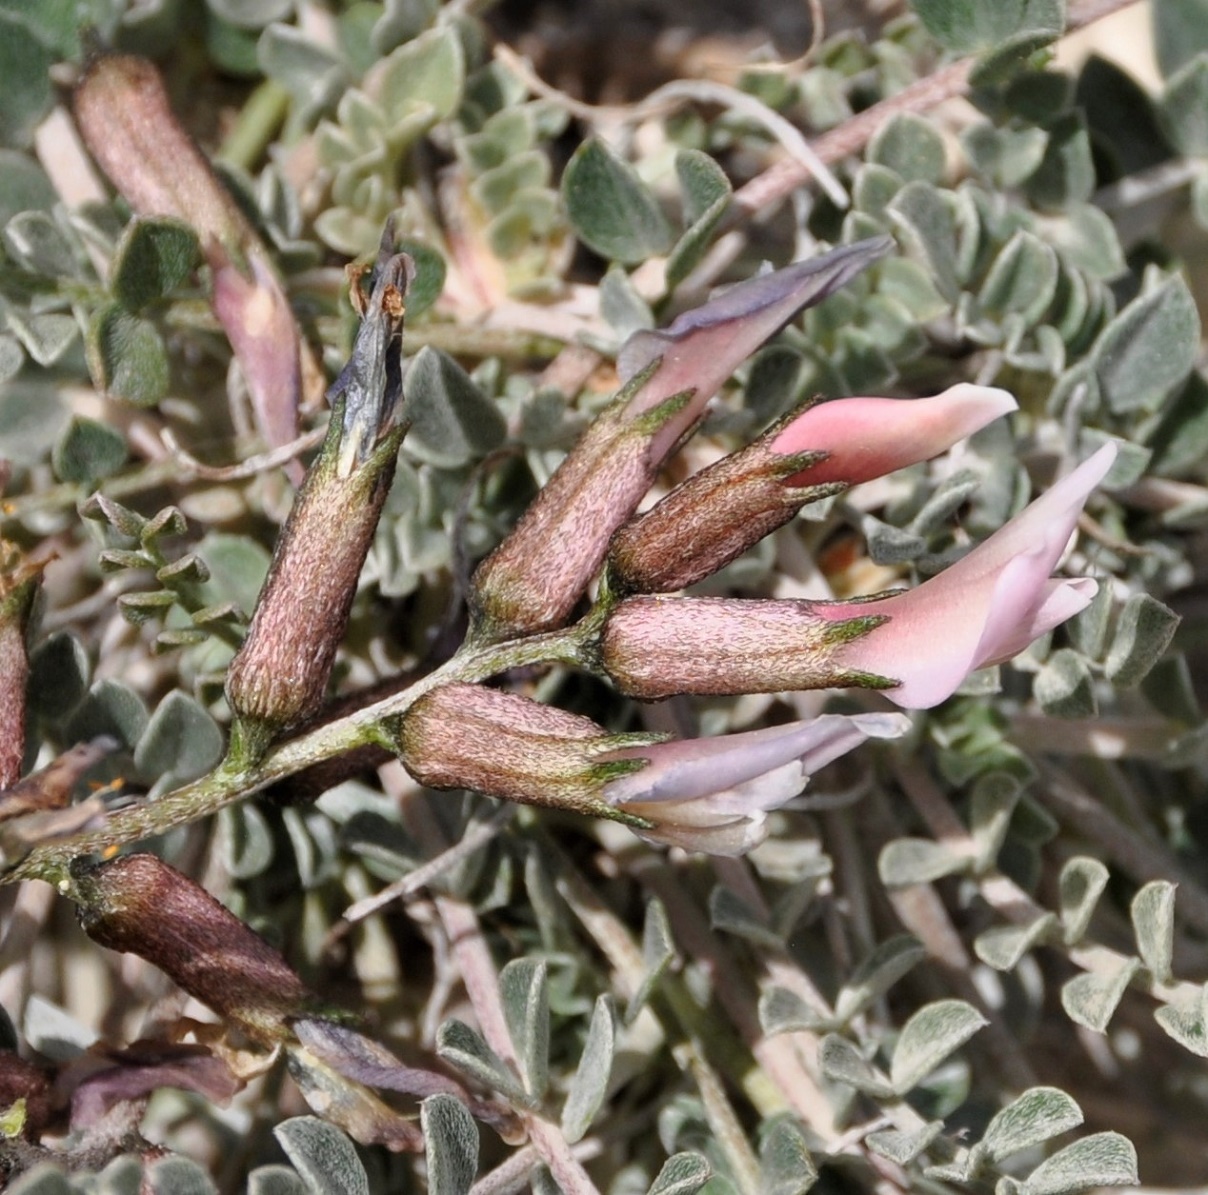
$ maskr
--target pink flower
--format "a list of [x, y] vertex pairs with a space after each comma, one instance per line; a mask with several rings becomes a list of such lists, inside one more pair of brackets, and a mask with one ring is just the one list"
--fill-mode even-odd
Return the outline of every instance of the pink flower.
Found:
[[644, 515], [638, 516], [614, 535], [609, 551], [610, 574], [617, 590], [658, 594], [685, 588], [714, 573], [790, 519], [805, 503], [936, 455], [1016, 407], [1015, 400], [1004, 390], [961, 384], [935, 397], [915, 399], [849, 398], [816, 404], [783, 420], [748, 447], [695, 474]]
[[914, 399], [850, 398], [816, 404], [780, 428], [770, 444], [771, 451], [783, 456], [804, 452], [826, 452], [826, 459], [784, 479], [784, 486], [822, 485], [834, 482], [852, 485], [879, 477], [914, 463], [931, 459], [998, 418], [1017, 409], [1016, 400], [1005, 390], [964, 383], [953, 386], [935, 397]]
[[909, 729], [910, 721], [901, 714], [864, 714], [853, 716], [826, 715], [812, 720], [723, 736], [626, 748], [598, 757], [602, 760], [643, 760], [645, 768], [605, 783], [601, 794], [608, 803], [624, 813], [644, 819], [651, 828], [634, 828], [646, 840], [714, 854], [737, 855], [749, 850], [764, 838], [766, 813], [799, 795], [815, 772], [868, 739], [897, 739]]
[[956, 564], [914, 589], [875, 601], [819, 607], [819, 612], [828, 620], [885, 615], [889, 621], [864, 637], [845, 645], [837, 654], [841, 665], [897, 679], [885, 695], [905, 708], [929, 708], [948, 698], [971, 672], [1012, 658], [1037, 638], [1086, 608], [1097, 592], [1097, 583], [1089, 578], [1051, 579], [1051, 574], [1066, 547], [1088, 496], [1109, 471], [1118, 451], [1110, 442]]
[[882, 689], [898, 706], [929, 709], [951, 695], [970, 672], [1011, 658], [1039, 636], [1086, 608], [1098, 587], [1091, 579], [1050, 579], [1088, 495], [1108, 472], [1117, 450], [1109, 443], [957, 564], [912, 590], [859, 602], [774, 601], [638, 596], [617, 603], [603, 628], [598, 654], [602, 667], [622, 692], [646, 700], [682, 693], [733, 694], [855, 685]]
[[603, 562], [612, 535], [634, 513], [670, 451], [699, 421], [711, 397], [745, 358], [804, 307], [821, 301], [890, 249], [893, 240], [883, 237], [850, 245], [739, 284], [696, 309], [679, 316], [665, 331], [639, 333], [629, 339], [618, 358], [618, 372], [626, 384], [611, 406], [596, 419], [531, 504], [514, 530], [476, 570], [471, 588], [472, 639], [488, 643], [563, 626]]

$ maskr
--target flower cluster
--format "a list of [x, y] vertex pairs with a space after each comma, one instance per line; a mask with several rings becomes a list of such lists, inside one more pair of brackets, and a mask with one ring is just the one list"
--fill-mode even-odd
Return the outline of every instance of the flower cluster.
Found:
[[[890, 249], [887, 239], [857, 244], [739, 285], [660, 332], [633, 336], [618, 358], [624, 390], [568, 457], [514, 531], [479, 568], [473, 579], [471, 644], [483, 647], [565, 627], [596, 575], [602, 579], [594, 606], [576, 629], [579, 662], [608, 677], [622, 693], [647, 701], [679, 694], [737, 694], [851, 686], [874, 689], [905, 710], [933, 707], [953, 694], [972, 671], [1006, 660], [1090, 603], [1095, 581], [1052, 578], [1088, 496], [1109, 471], [1117, 449], [1107, 444], [966, 557], [914, 589], [853, 601], [755, 600], [682, 596], [678, 592], [713, 574], [788, 520], [805, 504], [935, 456], [1017, 407], [1009, 393], [963, 384], [928, 399], [847, 398], [809, 404], [785, 417], [753, 444], [689, 478], [644, 514], [636, 513], [663, 460], [699, 422], [711, 397], [738, 363], [803, 306], [826, 296]], [[595, 723], [506, 692], [456, 682], [430, 691], [404, 714], [398, 736], [399, 755], [416, 779], [435, 788], [471, 788], [500, 797], [617, 818], [651, 840], [717, 853], [738, 853], [761, 839], [766, 812], [799, 794], [814, 770], [869, 738], [897, 738], [910, 726], [901, 714], [832, 715], [743, 734], [674, 742], [615, 735]]]

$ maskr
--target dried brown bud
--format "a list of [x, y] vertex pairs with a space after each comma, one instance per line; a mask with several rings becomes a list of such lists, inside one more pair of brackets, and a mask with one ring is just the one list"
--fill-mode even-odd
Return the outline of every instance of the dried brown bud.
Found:
[[[338, 475], [339, 420], [333, 417], [323, 452], [309, 472], [283, 530], [246, 639], [227, 672], [226, 693], [232, 709], [243, 719], [262, 724], [270, 733], [284, 729], [315, 713], [321, 704], [356, 591], [358, 580], [391, 484], [400, 434], [390, 435], [362, 467], [344, 478]], [[248, 746], [261, 751], [266, 742]]]
[[[272, 447], [279, 447], [297, 436], [297, 412], [301, 382], [301, 338], [290, 305], [261, 240], [196, 144], [174, 116], [162, 77], [150, 61], [131, 55], [103, 55], [92, 61], [75, 91], [75, 116], [89, 151], [133, 209], [142, 215], [175, 217], [193, 226], [213, 275], [213, 310], [227, 333], [246, 380], [261, 433]], [[295, 483], [301, 480], [301, 467], [295, 460], [289, 467]]]
[[318, 1003], [283, 957], [204, 889], [154, 855], [140, 853], [122, 857], [78, 872], [74, 880], [81, 924], [91, 938], [110, 949], [137, 954], [165, 972], [176, 984], [267, 1048], [289, 1037], [288, 1020], [316, 1009]]
[[335, 407], [323, 449], [310, 470], [284, 528], [244, 644], [229, 668], [226, 685], [227, 699], [242, 722], [238, 744], [254, 756], [263, 750], [272, 734], [312, 715], [322, 702], [359, 579], [394, 473], [397, 451], [406, 427], [398, 423], [401, 382], [403, 295], [414, 270], [410, 257], [392, 254], [393, 232], [386, 226], [369, 297], [360, 296], [364, 316], [350, 360], [330, 391]]

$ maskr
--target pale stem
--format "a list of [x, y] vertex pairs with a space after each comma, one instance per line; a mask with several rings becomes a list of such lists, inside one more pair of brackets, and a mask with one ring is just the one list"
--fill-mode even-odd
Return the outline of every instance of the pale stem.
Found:
[[271, 748], [257, 763], [241, 766], [227, 759], [212, 772], [161, 797], [111, 814], [101, 828], [38, 846], [0, 876], [0, 884], [38, 877], [56, 884], [67, 882], [72, 859], [134, 842], [198, 820], [310, 766], [383, 738], [382, 724], [403, 714], [415, 701], [434, 688], [453, 681], [476, 682], [516, 667], [547, 662], [578, 662], [580, 644], [592, 628], [586, 622], [567, 629], [512, 642], [466, 649], [408, 688]]

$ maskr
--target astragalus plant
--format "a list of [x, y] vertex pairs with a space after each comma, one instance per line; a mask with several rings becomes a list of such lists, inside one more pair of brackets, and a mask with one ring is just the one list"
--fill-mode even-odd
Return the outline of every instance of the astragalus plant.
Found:
[[[76, 5], [1, 5], [0, 140], [0, 518], [0, 1175], [12, 1192], [538, 1192], [754, 1195], [904, 1190], [1056, 1195], [1114, 1185], [1202, 1188], [1208, 1103], [1208, 800], [1202, 691], [1208, 404], [1201, 333], [1208, 192], [1208, 3], [1153, 0], [1156, 82], [1098, 56], [1062, 68], [1064, 36], [1129, 5], [1120, 0], [918, 0], [853, 32], [828, 32], [823, 4], [804, 56], [785, 62], [753, 39], [709, 41], [726, 61], [684, 56], [628, 104], [594, 105], [573, 91], [576, 56], [539, 24], [513, 48], [517, 14], [462, 0], [85, 1]], [[613, 95], [626, 95], [639, 65], [586, 7], [557, 36], [583, 35]]]

